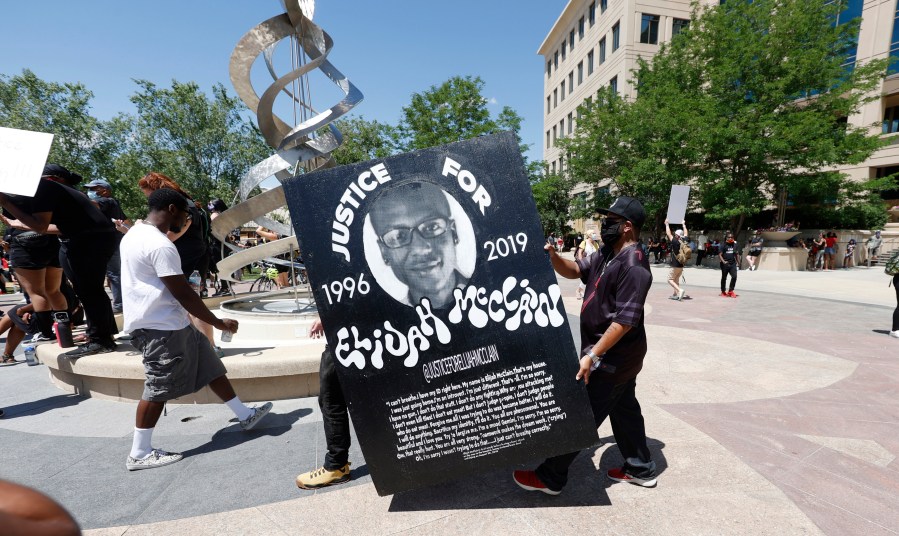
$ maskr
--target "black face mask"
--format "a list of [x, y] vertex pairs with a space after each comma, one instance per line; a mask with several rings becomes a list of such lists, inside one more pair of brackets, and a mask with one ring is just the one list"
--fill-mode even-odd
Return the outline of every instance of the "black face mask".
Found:
[[616, 244], [622, 235], [621, 228], [622, 222], [619, 221], [613, 224], [603, 222], [601, 229], [600, 237], [605, 245], [612, 245]]

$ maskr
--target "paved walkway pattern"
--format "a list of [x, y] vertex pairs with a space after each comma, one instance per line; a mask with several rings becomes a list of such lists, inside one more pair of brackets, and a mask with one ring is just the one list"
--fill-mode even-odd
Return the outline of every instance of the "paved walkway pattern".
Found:
[[[297, 490], [293, 476], [322, 464], [324, 445], [316, 399], [281, 400], [257, 430], [242, 434], [227, 409], [219, 405], [172, 406], [158, 425], [153, 444], [187, 454], [183, 462], [151, 471], [127, 472], [123, 464], [131, 443], [134, 405], [65, 395], [50, 385], [45, 367], [14, 366], [0, 369], [0, 405], [8, 413], [0, 422], [0, 477], [28, 485], [52, 496], [72, 512], [88, 535], [245, 534], [716, 534], [899, 534], [899, 340], [887, 337], [895, 293], [880, 269], [811, 273], [740, 272], [736, 299], [718, 297], [718, 270], [686, 269], [688, 301], [669, 301], [664, 267], [653, 267], [655, 281], [648, 300], [646, 321], [651, 347], [637, 385], [653, 453], [662, 472], [655, 490], [612, 483], [603, 478], [606, 470], [622, 463], [607, 422], [600, 429], [602, 444], [577, 458], [569, 485], [559, 497], [523, 492], [510, 479], [511, 468], [391, 497], [377, 497], [359, 449], [352, 450], [353, 482], [317, 492]], [[570, 320], [576, 324], [580, 302], [574, 299], [575, 282], [561, 281]]]

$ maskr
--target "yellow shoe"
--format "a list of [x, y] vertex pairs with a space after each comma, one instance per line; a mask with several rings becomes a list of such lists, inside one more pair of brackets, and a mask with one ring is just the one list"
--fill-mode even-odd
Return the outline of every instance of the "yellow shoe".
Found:
[[351, 478], [350, 463], [348, 463], [341, 468], [336, 470], [328, 470], [323, 467], [297, 476], [296, 483], [299, 488], [306, 489], [315, 489], [332, 485], [340, 484], [349, 481]]

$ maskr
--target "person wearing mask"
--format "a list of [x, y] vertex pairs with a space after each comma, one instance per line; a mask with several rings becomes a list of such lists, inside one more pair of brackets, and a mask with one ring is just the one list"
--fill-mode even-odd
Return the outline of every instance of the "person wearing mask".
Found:
[[[637, 245], [637, 238], [646, 216], [642, 205], [637, 199], [619, 196], [609, 209], [600, 211], [605, 215], [601, 229], [602, 248], [595, 255], [576, 261], [563, 259], [549, 245], [545, 246], [554, 269], [560, 276], [571, 279], [578, 278], [587, 283], [588, 293], [584, 300], [580, 319], [581, 351], [580, 368], [575, 379], [584, 381], [597, 428], [609, 417], [618, 448], [624, 461], [623, 466], [609, 470], [606, 475], [611, 480], [646, 487], [654, 487], [657, 482], [656, 465], [647, 444], [644, 420], [636, 394], [636, 378], [642, 367], [647, 350], [647, 340], [644, 322], [644, 305], [652, 280], [648, 259]], [[573, 452], [548, 458], [534, 470], [515, 470], [512, 477], [518, 486], [526, 490], [558, 495], [567, 483], [569, 468], [579, 453]]]
[[115, 251], [107, 266], [106, 275], [113, 298], [112, 302], [114, 314], [122, 312], [121, 278], [120, 279], [121, 263], [118, 246], [122, 236], [133, 223], [124, 213], [119, 203], [112, 195], [112, 186], [105, 180], [98, 179], [90, 182], [86, 185], [88, 197], [95, 203], [102, 213], [114, 223], [118, 232], [115, 236], [116, 246]]
[[[738, 273], [738, 267], [740, 263], [740, 253], [732, 232], [728, 231], [725, 237], [725, 242], [719, 246], [719, 257], [721, 272], [721, 297], [737, 298], [738, 296], [734, 291]], [[726, 288], [727, 278], [730, 274], [730, 286]], [[729, 289], [726, 292], [725, 288]]]
[[[155, 191], [162, 188], [167, 188], [175, 190], [190, 201], [188, 222], [177, 232], [170, 231], [168, 235], [178, 251], [181, 261], [182, 271], [187, 279], [196, 270], [201, 276], [201, 287], [198, 291], [202, 297], [204, 292], [205, 276], [208, 270], [209, 255], [207, 237], [209, 225], [205, 212], [201, 209], [199, 204], [189, 195], [172, 179], [162, 173], [150, 172], [138, 181], [138, 186], [147, 198]], [[215, 345], [214, 336], [212, 326], [193, 316], [192, 321], [197, 329], [202, 332], [213, 346], [219, 358], [224, 355], [223, 349]]]
[[[18, 220], [9, 222], [15, 227], [32, 230], [39, 233], [58, 233], [60, 237], [60, 263], [83, 306], [88, 320], [87, 343], [63, 354], [65, 358], [76, 359], [84, 356], [114, 351], [117, 346], [113, 337], [118, 332], [111, 304], [104, 288], [106, 267], [116, 248], [115, 227], [89, 199], [85, 194], [65, 184], [80, 181], [80, 177], [55, 164], [47, 164], [54, 167], [51, 171], [50, 180], [41, 180], [35, 193], [26, 205], [19, 205], [20, 195], [14, 199], [5, 194], [0, 194], [0, 204]], [[69, 321], [64, 299], [58, 306], [53, 304], [57, 321]]]

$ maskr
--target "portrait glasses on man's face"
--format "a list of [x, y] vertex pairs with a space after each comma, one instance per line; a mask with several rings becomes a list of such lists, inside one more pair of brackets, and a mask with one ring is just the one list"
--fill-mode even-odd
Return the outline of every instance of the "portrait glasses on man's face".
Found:
[[443, 235], [453, 224], [453, 220], [442, 217], [438, 217], [424, 221], [413, 227], [400, 227], [391, 229], [379, 237], [382, 243], [388, 248], [395, 249], [407, 246], [413, 241], [413, 233], [417, 232], [423, 239], [432, 239]]

